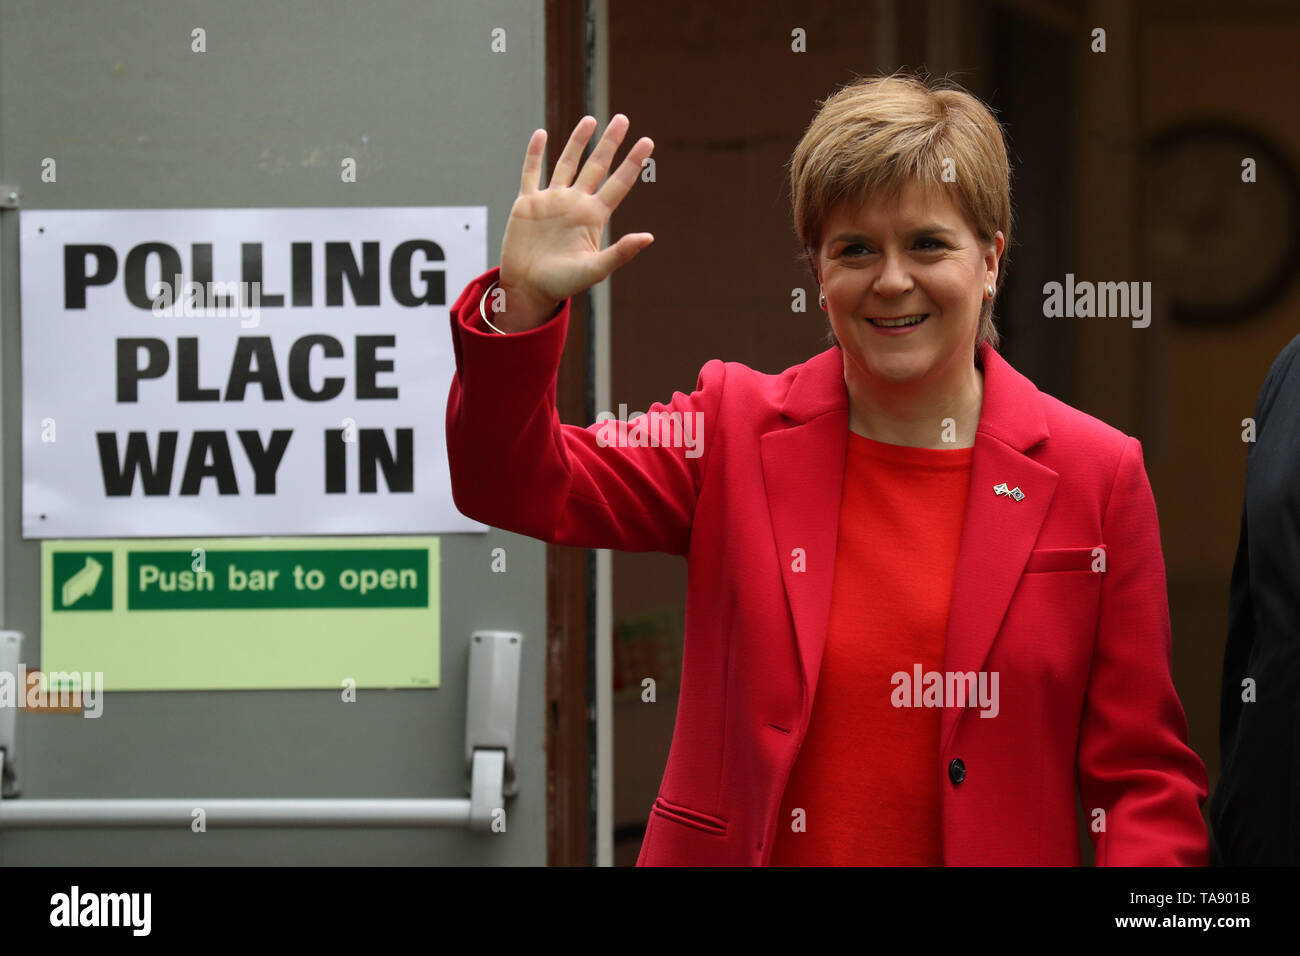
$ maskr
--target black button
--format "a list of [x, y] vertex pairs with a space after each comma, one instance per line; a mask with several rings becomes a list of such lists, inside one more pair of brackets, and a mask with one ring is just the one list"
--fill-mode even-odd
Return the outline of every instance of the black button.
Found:
[[959, 784], [965, 779], [965, 767], [964, 763], [959, 757], [950, 762], [948, 773], [949, 777], [953, 784]]

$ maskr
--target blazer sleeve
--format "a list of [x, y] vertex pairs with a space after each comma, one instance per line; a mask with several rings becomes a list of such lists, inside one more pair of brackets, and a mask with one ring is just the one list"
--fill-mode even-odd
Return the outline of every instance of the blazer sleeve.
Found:
[[570, 316], [568, 299], [546, 323], [526, 332], [500, 334], [484, 328], [478, 306], [484, 291], [500, 276], [498, 266], [473, 281], [453, 304], [450, 319], [456, 367], [446, 411], [446, 436], [453, 500], [462, 514], [492, 526], [562, 545], [687, 554], [694, 512], [708, 458], [707, 449], [725, 381], [725, 364], [717, 359], [705, 364], [692, 395], [676, 392], [667, 406], [656, 402], [648, 411], [648, 421], [658, 426], [652, 437], [616, 420], [599, 421], [585, 428], [560, 422], [556, 405], [556, 380]]
[[[1156, 507], [1144, 466], [1140, 442], [1130, 436], [1122, 453], [1102, 521], [1107, 561], [1102, 583], [1096, 639], [1080, 729], [1078, 768], [1080, 793], [1098, 866], [1206, 866], [1209, 858], [1209, 835], [1200, 810], [1209, 789], [1205, 764], [1188, 745], [1185, 715], [1173, 684], [1169, 610]], [[1104, 819], [1093, 815], [1096, 808], [1105, 810]]]

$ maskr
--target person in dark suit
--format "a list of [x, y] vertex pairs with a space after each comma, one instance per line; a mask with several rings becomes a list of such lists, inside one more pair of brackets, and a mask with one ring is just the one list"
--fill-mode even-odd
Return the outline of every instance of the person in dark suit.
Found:
[[931, 89], [915, 78], [892, 76], [854, 81], [823, 103], [791, 160], [794, 222], [835, 341], [832, 347], [774, 376], [716, 358], [703, 366], [695, 390], [630, 421], [602, 419], [587, 427], [559, 423], [554, 394], [572, 296], [604, 278], [651, 243], [649, 233], [630, 233], [602, 251], [603, 225], [636, 180], [653, 142], [642, 137], [606, 181], [628, 120], [617, 113], [581, 170], [578, 163], [595, 121], [584, 116], [559, 157], [549, 186], [540, 188], [545, 131], [534, 131], [502, 245], [501, 266], [474, 279], [452, 305], [450, 320], [456, 367], [445, 413], [452, 493], [460, 511], [493, 526], [570, 546], [675, 553], [688, 559], [682, 686], [668, 763], [638, 860], [639, 865], [1079, 865], [1076, 797], [1082, 798], [1098, 865], [1206, 865], [1209, 839], [1200, 809], [1209, 787], [1172, 680], [1170, 624], [1157, 513], [1138, 440], [1040, 391], [999, 354], [992, 310], [1012, 221], [1004, 131], [983, 103], [959, 88]]
[[1300, 865], [1300, 683], [1300, 335], [1277, 355], [1260, 389], [1254, 414], [1255, 440], [1247, 445], [1246, 483], [1238, 545], [1230, 584], [1228, 634], [1224, 656], [1220, 733], [1221, 774], [1209, 807], [1216, 865]]

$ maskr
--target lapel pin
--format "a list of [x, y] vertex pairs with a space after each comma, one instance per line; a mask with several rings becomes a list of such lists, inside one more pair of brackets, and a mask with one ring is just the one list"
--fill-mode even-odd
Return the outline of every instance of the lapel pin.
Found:
[[1017, 501], [1022, 500], [1026, 495], [1018, 486], [1009, 490], [1007, 483], [1003, 482], [994, 486], [993, 489], [997, 495], [1004, 495], [1012, 498]]

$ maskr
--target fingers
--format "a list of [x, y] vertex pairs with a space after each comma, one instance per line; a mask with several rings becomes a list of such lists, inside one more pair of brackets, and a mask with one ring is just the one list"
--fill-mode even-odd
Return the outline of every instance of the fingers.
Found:
[[618, 242], [601, 251], [596, 258], [595, 267], [599, 277], [594, 281], [602, 281], [618, 268], [628, 262], [637, 254], [653, 242], [653, 235], [649, 233], [630, 233], [620, 238]]
[[[619, 204], [635, 182], [643, 162], [653, 151], [653, 140], [643, 136], [629, 152], [615, 174], [601, 184], [630, 124], [625, 114], [617, 113], [610, 121], [604, 133], [574, 183], [574, 175], [585, 147], [596, 127], [596, 119], [589, 115], [583, 117], [575, 127], [553, 171], [548, 187], [553, 185], [565, 188], [575, 185], [584, 192], [593, 193], [611, 210]], [[527, 148], [520, 189], [521, 195], [537, 191], [540, 187], [542, 161], [547, 135], [543, 128], [534, 131]]]
[[549, 185], [567, 187], [571, 184], [584, 148], [597, 124], [595, 118], [589, 115], [583, 117], [575, 127], [554, 169]]
[[521, 179], [520, 195], [536, 192], [539, 188], [543, 157], [547, 135], [545, 130], [539, 128], [533, 132], [527, 147]]
[[654, 146], [653, 141], [648, 137], [642, 137], [632, 147], [614, 174], [609, 177], [596, 195], [612, 212], [631, 189], [640, 174], [642, 164], [651, 153]]
[[594, 193], [600, 185], [629, 126], [628, 118], [623, 113], [617, 113], [610, 121], [601, 139], [579, 173], [575, 186], [589, 193]]

